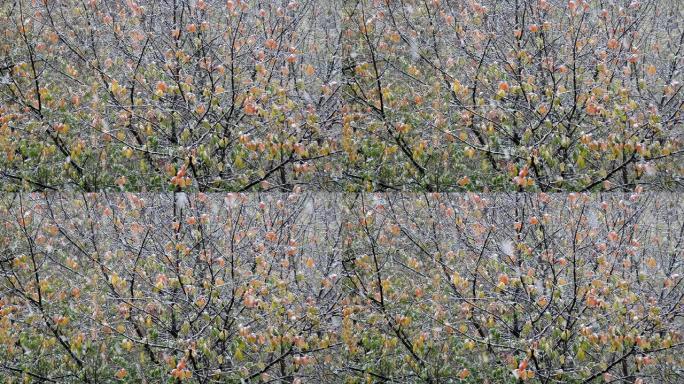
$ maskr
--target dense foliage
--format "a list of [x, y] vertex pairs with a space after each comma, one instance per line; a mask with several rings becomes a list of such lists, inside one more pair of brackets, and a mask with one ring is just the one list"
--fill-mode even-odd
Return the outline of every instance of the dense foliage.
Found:
[[4, 0], [0, 2], [0, 383], [429, 383], [684, 383], [684, 20], [684, 0]]
[[639, 193], [619, 195], [547, 194], [478, 195], [474, 194], [342, 195], [295, 193], [289, 194], [160, 194], [10, 195], [0, 199], [0, 376], [3, 382], [201, 382], [357, 383], [364, 382], [454, 382], [629, 383], [682, 382], [684, 344], [684, 203], [678, 195]]
[[290, 190], [297, 185], [314, 191], [383, 190], [450, 191], [475, 190], [538, 190], [547, 191], [632, 190], [637, 184], [652, 190], [682, 190], [684, 7], [682, 1], [516, 0], [455, 1], [451, 0], [328, 0], [324, 1], [190, 0], [11, 0], [0, 4], [0, 173], [3, 190], [185, 190], [201, 191]]
[[682, 172], [683, 99], [682, 95], [684, 32], [684, 3], [677, 1], [566, 1], [542, 0], [438, 1], [357, 1], [350, 7], [345, 79], [349, 85], [343, 134], [353, 131], [348, 149], [348, 162], [379, 186], [439, 191], [461, 189], [572, 191], [623, 188], [641, 184], [660, 190], [680, 187]]

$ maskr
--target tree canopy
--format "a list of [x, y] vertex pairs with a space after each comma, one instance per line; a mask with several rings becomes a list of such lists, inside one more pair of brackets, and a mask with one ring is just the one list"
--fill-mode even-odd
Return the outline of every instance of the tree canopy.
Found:
[[5, 1], [0, 8], [0, 148], [4, 154], [0, 163], [4, 190], [98, 190], [289, 191], [296, 185], [314, 191], [563, 191], [632, 190], [638, 185], [655, 191], [681, 190], [682, 183], [684, 7], [680, 1], [567, 1], [553, 0], [415, 1], [344, 0], [273, 2], [239, 0], [41, 1]]

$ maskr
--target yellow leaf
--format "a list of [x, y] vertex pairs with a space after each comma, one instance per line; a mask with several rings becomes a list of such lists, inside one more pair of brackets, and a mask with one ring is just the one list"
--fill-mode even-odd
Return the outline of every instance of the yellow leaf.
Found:
[[304, 71], [307, 76], [309, 76], [309, 77], [314, 75], [315, 71], [314, 67], [310, 64], [306, 64], [304, 68]]
[[123, 368], [121, 368], [115, 375], [116, 378], [121, 379], [125, 378], [127, 375], [127, 371]]
[[463, 87], [459, 80], [455, 80], [452, 85], [452, 89], [456, 94], [460, 93], [463, 88]]

